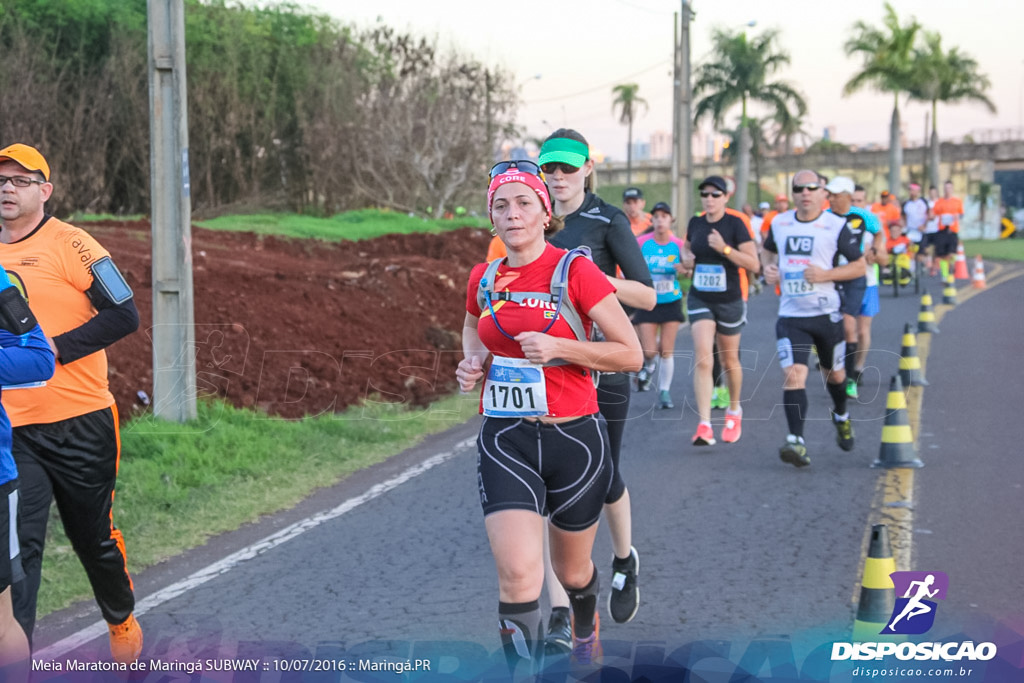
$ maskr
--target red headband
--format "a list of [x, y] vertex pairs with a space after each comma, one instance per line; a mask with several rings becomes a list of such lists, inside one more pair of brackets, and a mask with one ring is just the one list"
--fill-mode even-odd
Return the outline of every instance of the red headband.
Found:
[[552, 215], [551, 201], [548, 188], [540, 177], [511, 168], [509, 171], [496, 175], [489, 184], [487, 196], [488, 214], [490, 219], [494, 193], [499, 187], [507, 183], [516, 182], [526, 185], [534, 190], [538, 196], [548, 216]]

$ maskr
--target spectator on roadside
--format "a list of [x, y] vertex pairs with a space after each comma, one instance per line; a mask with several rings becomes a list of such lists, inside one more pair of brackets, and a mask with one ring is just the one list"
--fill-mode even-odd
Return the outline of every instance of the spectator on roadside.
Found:
[[45, 203], [53, 193], [49, 165], [37, 149], [17, 143], [0, 151], [0, 175], [30, 180], [26, 187], [3, 183], [0, 229], [0, 262], [20, 281], [58, 362], [52, 379], [43, 386], [23, 388], [3, 396], [13, 429], [13, 452], [22, 485], [19, 535], [25, 579], [13, 586], [14, 612], [31, 643], [51, 499], [56, 501], [65, 532], [84, 567], [109, 632], [111, 652], [116, 662], [129, 663], [138, 660], [144, 639], [134, 615], [135, 597], [126, 564], [124, 538], [113, 522], [112, 506], [120, 452], [117, 409], [108, 386], [106, 347], [138, 329], [139, 319], [130, 288], [103, 247], [88, 233], [45, 213]]

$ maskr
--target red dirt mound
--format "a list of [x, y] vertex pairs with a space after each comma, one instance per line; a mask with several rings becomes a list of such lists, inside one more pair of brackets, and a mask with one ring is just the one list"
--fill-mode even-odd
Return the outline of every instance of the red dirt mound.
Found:
[[[294, 418], [341, 410], [375, 394], [392, 403], [422, 404], [458, 388], [453, 374], [460, 356], [466, 282], [470, 268], [483, 259], [489, 241], [485, 231], [469, 228], [431, 235], [391, 235], [360, 242], [331, 243], [191, 228], [194, 268], [197, 388], [200, 396], [218, 396], [237, 406], [257, 409], [272, 415]], [[84, 225], [110, 252], [133, 289], [141, 320], [139, 331], [108, 349], [111, 388], [124, 419], [141, 410], [140, 391], [152, 397], [152, 302], [150, 228], [149, 222], [103, 222]]]

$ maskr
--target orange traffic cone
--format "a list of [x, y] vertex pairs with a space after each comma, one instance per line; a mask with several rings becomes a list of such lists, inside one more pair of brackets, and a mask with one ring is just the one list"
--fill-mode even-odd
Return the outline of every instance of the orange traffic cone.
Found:
[[959, 243], [957, 249], [955, 260], [954, 277], [958, 280], [965, 280], [969, 278], [964, 249], [962, 243]]
[[986, 282], [984, 266], [982, 257], [979, 253], [976, 257], [974, 269], [972, 286], [977, 289], [984, 289], [986, 286]]

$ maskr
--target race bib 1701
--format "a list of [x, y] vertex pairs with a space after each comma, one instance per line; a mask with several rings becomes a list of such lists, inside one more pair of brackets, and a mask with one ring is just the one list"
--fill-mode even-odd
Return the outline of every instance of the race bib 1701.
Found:
[[482, 401], [484, 415], [492, 417], [534, 417], [547, 415], [548, 410], [546, 395], [546, 386], [542, 366], [531, 363], [527, 360], [495, 356], [493, 360], [484, 385]]

